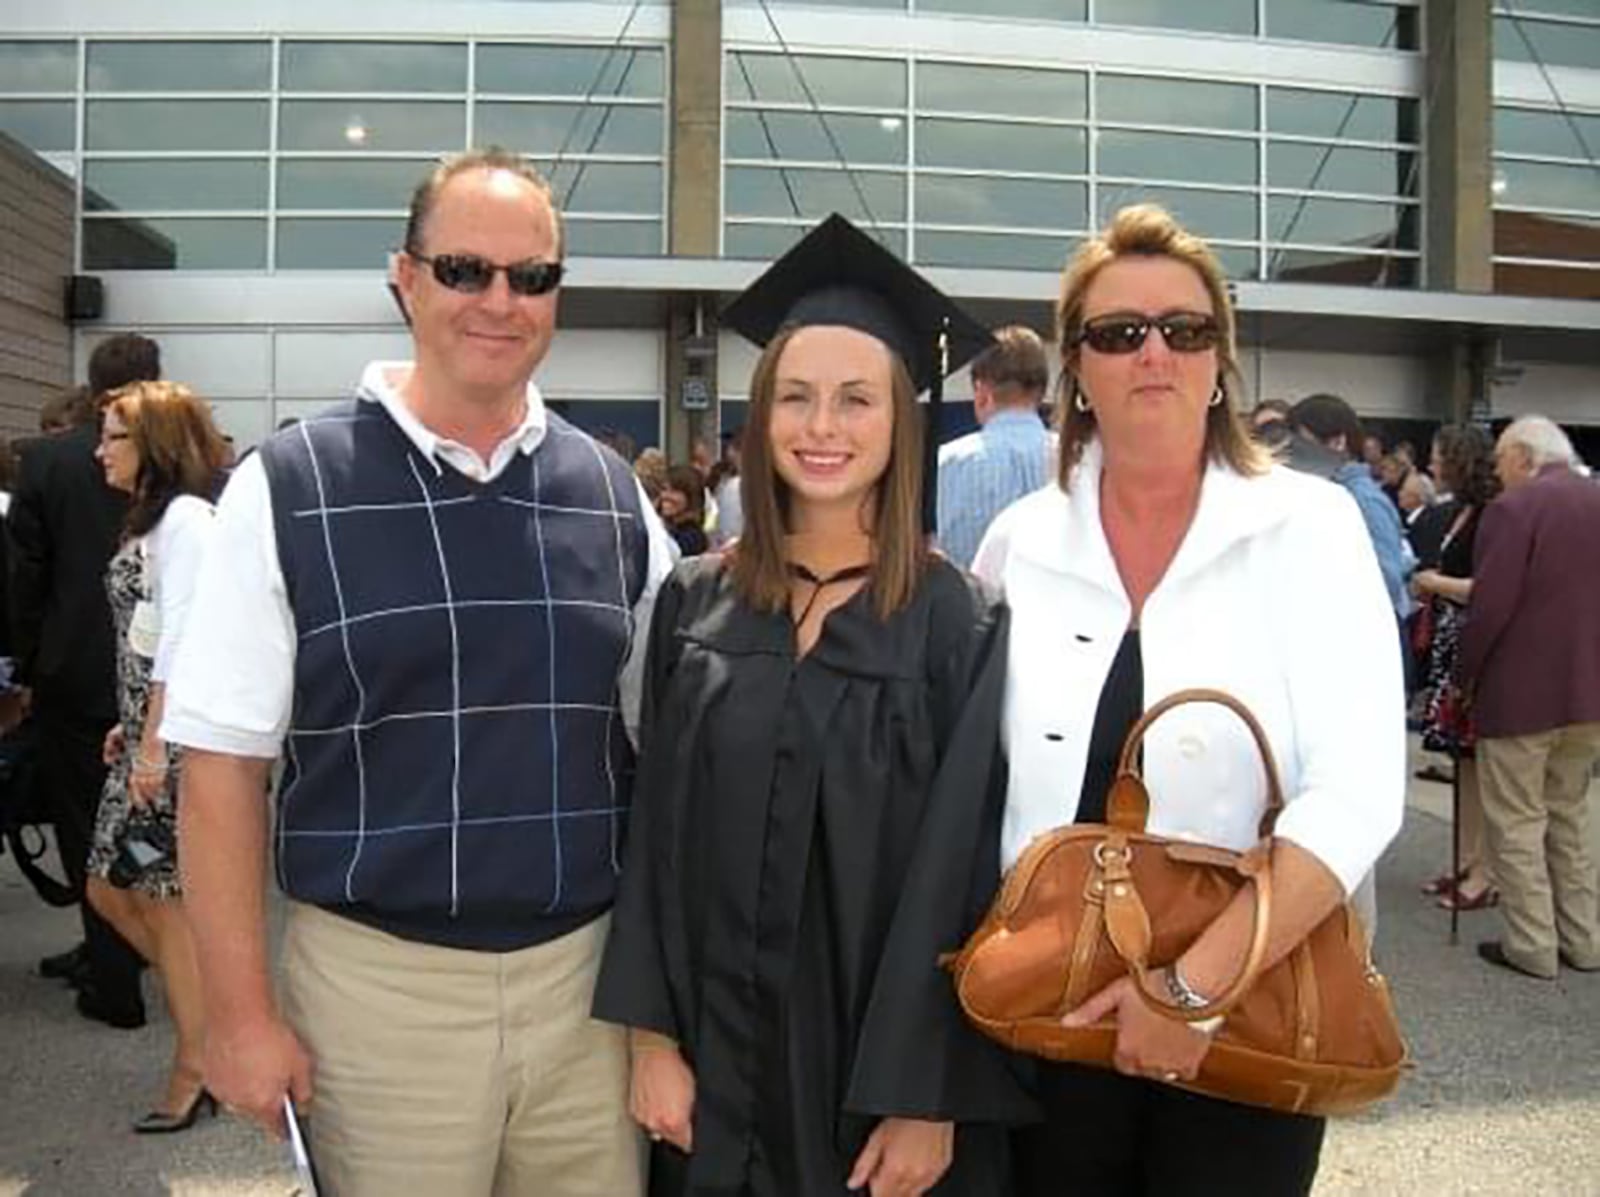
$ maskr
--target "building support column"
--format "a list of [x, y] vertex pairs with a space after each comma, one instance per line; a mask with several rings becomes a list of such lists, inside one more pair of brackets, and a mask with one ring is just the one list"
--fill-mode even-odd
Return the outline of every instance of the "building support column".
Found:
[[[674, 0], [672, 15], [668, 243], [672, 256], [716, 257], [720, 248], [721, 180], [722, 0]], [[718, 447], [719, 415], [716, 362], [715, 295], [680, 295], [672, 297], [666, 323], [664, 445], [670, 462], [687, 461], [694, 441], [703, 438], [715, 451]]]
[[[1424, 130], [1426, 177], [1424, 238], [1425, 284], [1427, 289], [1486, 294], [1493, 292], [1492, 128], [1493, 106], [1493, 25], [1491, 0], [1435, 0], [1424, 6], [1426, 64]], [[1428, 371], [1428, 407], [1434, 415], [1456, 422], [1487, 415], [1493, 350], [1483, 342], [1483, 334], [1465, 331], [1434, 354]]]

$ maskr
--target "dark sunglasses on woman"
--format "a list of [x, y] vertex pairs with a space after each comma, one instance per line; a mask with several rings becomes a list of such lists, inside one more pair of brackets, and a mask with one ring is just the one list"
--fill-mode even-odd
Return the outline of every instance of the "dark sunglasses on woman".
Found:
[[474, 254], [452, 254], [426, 255], [407, 249], [407, 254], [415, 260], [429, 266], [434, 279], [445, 288], [468, 294], [480, 294], [490, 287], [496, 274], [504, 271], [509, 289], [518, 296], [531, 297], [549, 293], [559, 285], [564, 273], [564, 263], [528, 260], [502, 265]]
[[1220, 330], [1214, 317], [1205, 314], [1180, 312], [1158, 317], [1123, 315], [1114, 314], [1096, 318], [1085, 323], [1075, 340], [1075, 344], [1087, 344], [1098, 353], [1117, 355], [1131, 354], [1139, 350], [1152, 328], [1159, 329], [1169, 350], [1179, 353], [1196, 353], [1216, 348], [1220, 339]]

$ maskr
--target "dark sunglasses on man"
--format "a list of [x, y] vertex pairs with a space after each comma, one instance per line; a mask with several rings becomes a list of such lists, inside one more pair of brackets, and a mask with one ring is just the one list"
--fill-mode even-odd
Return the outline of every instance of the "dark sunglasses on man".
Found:
[[510, 291], [519, 296], [532, 297], [546, 294], [556, 289], [564, 274], [564, 263], [528, 260], [501, 265], [475, 254], [449, 254], [427, 255], [407, 249], [407, 255], [430, 268], [433, 277], [441, 286], [466, 294], [480, 294], [489, 289], [496, 274], [504, 271]]
[[1152, 328], [1159, 329], [1168, 349], [1177, 353], [1197, 353], [1216, 348], [1220, 340], [1220, 329], [1214, 317], [1201, 313], [1179, 312], [1158, 317], [1113, 314], [1086, 321], [1073, 344], [1086, 344], [1101, 354], [1122, 355], [1138, 352]]

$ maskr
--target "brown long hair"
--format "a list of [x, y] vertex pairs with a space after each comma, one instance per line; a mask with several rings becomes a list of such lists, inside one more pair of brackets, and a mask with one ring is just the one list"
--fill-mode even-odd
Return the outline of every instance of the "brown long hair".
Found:
[[207, 406], [188, 388], [177, 382], [135, 382], [109, 393], [102, 412], [115, 412], [125, 425], [139, 461], [132, 502], [124, 526], [129, 538], [146, 534], [160, 521], [171, 501], [181, 493], [210, 499], [225, 464], [227, 448]]
[[[742, 533], [731, 555], [733, 584], [742, 598], [758, 610], [773, 612], [787, 610], [790, 591], [783, 539], [788, 530], [790, 489], [775, 470], [769, 437], [779, 361], [797, 328], [780, 332], [766, 347], [752, 374], [749, 415], [744, 426], [739, 480], [744, 520]], [[910, 603], [928, 556], [920, 526], [923, 428], [911, 380], [901, 360], [891, 352], [892, 435], [889, 462], [877, 485], [872, 571], [868, 581], [877, 615], [883, 620]]]
[[1263, 473], [1273, 464], [1269, 453], [1252, 439], [1238, 411], [1244, 384], [1238, 364], [1235, 316], [1221, 265], [1205, 241], [1185, 229], [1163, 208], [1150, 203], [1121, 208], [1101, 233], [1083, 243], [1065, 268], [1056, 313], [1056, 344], [1062, 367], [1058, 385], [1058, 420], [1060, 432], [1059, 484], [1065, 491], [1085, 445], [1097, 434], [1094, 413], [1079, 411], [1074, 402], [1078, 388], [1077, 365], [1080, 349], [1076, 342], [1082, 327], [1086, 294], [1100, 271], [1124, 257], [1168, 257], [1192, 267], [1207, 290], [1221, 335], [1216, 351], [1223, 401], [1206, 412], [1205, 455], [1246, 475]]

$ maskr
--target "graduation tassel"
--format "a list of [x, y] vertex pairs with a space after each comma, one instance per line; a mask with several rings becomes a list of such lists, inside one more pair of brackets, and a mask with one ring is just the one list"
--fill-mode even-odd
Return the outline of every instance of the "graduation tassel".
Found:
[[925, 423], [922, 506], [922, 526], [924, 534], [931, 539], [937, 531], [937, 484], [939, 441], [942, 423], [942, 387], [949, 360], [949, 317], [943, 315], [937, 341], [938, 365], [930, 384]]

